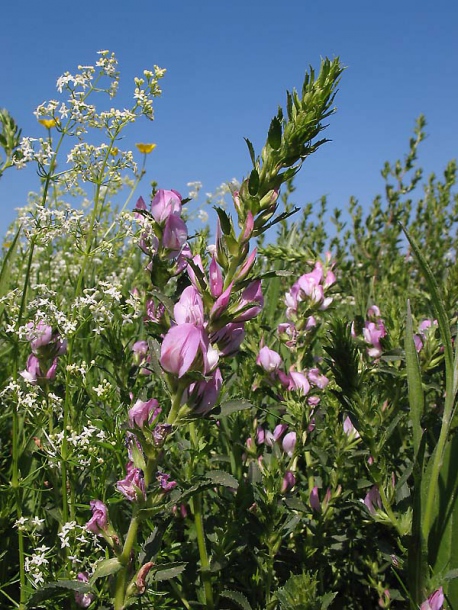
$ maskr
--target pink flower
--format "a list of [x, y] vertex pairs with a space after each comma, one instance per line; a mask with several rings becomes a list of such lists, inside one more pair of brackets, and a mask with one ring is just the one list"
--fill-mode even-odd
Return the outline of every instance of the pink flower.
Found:
[[292, 458], [294, 451], [296, 443], [296, 432], [293, 431], [286, 434], [283, 439], [282, 445], [283, 449], [288, 456]]
[[318, 368], [313, 368], [308, 371], [307, 377], [309, 381], [314, 385], [321, 389], [323, 389], [328, 385], [329, 381], [326, 376], [321, 374]]
[[281, 436], [285, 433], [288, 427], [286, 424], [278, 424], [275, 428], [273, 432], [267, 431], [265, 433], [265, 443], [269, 446], [273, 446], [274, 443], [280, 440]]
[[142, 340], [135, 342], [132, 347], [132, 350], [136, 359], [136, 362], [139, 363], [147, 356], [148, 352], [148, 345], [147, 341], [143, 340]]
[[107, 508], [105, 504], [99, 500], [91, 500], [90, 504], [92, 512], [92, 516], [90, 520], [86, 523], [86, 529], [98, 535], [107, 528], [108, 524], [108, 512]]
[[160, 189], [158, 190], [151, 203], [151, 213], [154, 219], [158, 224], [163, 225], [171, 215], [180, 215], [182, 206], [181, 203], [181, 196], [177, 191]]
[[21, 376], [32, 385], [46, 381], [53, 381], [56, 375], [58, 359], [57, 357], [53, 359], [51, 366], [45, 371], [42, 370], [40, 361], [36, 355], [32, 354], [28, 358], [26, 368], [24, 371], [20, 372]]
[[319, 497], [319, 491], [317, 486], [314, 486], [310, 493], [309, 499], [310, 505], [313, 510], [317, 512], [321, 512], [322, 509]]
[[363, 331], [364, 341], [373, 347], [368, 348], [367, 352], [370, 357], [377, 358], [381, 356], [382, 352], [382, 347], [380, 342], [381, 338], [386, 337], [386, 330], [383, 321], [380, 319], [375, 322], [366, 322]]
[[292, 391], [295, 390], [299, 391], [301, 394], [306, 395], [310, 389], [310, 385], [306, 377], [303, 373], [294, 371], [290, 371], [288, 376], [289, 380], [288, 390]]
[[147, 421], [149, 425], [156, 419], [161, 411], [157, 399], [151, 399], [145, 402], [138, 400], [129, 411], [129, 425], [132, 429], [135, 425], [142, 429]]
[[190, 323], [184, 323], [173, 327], [168, 331], [163, 340], [161, 348], [161, 356], [160, 361], [162, 366], [166, 371], [176, 375], [180, 378], [184, 376], [188, 371], [199, 371], [204, 374], [208, 374], [216, 367], [218, 360], [218, 353], [209, 344], [208, 338], [204, 330]]
[[219, 367], [213, 373], [210, 379], [192, 383], [186, 391], [186, 402], [195, 414], [206, 414], [215, 406], [222, 386], [222, 377]]
[[294, 475], [291, 471], [289, 471], [289, 470], [285, 472], [282, 483], [281, 490], [280, 490], [282, 494], [289, 492], [294, 486], [296, 483], [296, 479]]
[[420, 610], [442, 610], [443, 606], [445, 600], [442, 587], [433, 592], [420, 606]]
[[237, 353], [245, 335], [244, 324], [242, 323], [229, 323], [211, 335], [211, 343], [217, 345], [221, 356], [231, 356]]
[[156, 425], [152, 432], [152, 436], [154, 444], [159, 447], [162, 446], [166, 438], [172, 429], [172, 424], [163, 423]]
[[[89, 592], [85, 593], [75, 592], [75, 601], [77, 605], [83, 608], [88, 608], [92, 602], [95, 598], [94, 594]], [[88, 583], [89, 581], [87, 572], [80, 572], [77, 576], [77, 580], [84, 583]]]
[[166, 250], [170, 250], [172, 255], [177, 255], [180, 251], [182, 247], [186, 242], [188, 234], [186, 224], [180, 216], [174, 215], [170, 215], [167, 219], [164, 228], [162, 238], [162, 245]]
[[128, 462], [126, 469], [127, 470], [127, 474], [125, 478], [117, 482], [116, 487], [126, 498], [132, 502], [142, 500], [146, 500], [146, 496], [145, 483], [142, 471], [134, 466], [132, 462]]
[[378, 487], [374, 485], [367, 493], [364, 499], [364, 503], [371, 514], [374, 516], [377, 510], [382, 508], [382, 503]]
[[44, 321], [41, 321], [35, 326], [33, 322], [27, 323], [28, 332], [26, 336], [27, 340], [30, 341], [31, 348], [34, 353], [36, 353], [38, 349], [49, 344], [53, 339], [53, 331], [51, 326], [46, 324]]
[[256, 364], [264, 369], [265, 371], [270, 373], [277, 370], [282, 364], [282, 360], [279, 354], [275, 351], [270, 349], [266, 346], [263, 346], [260, 350], [256, 362]]
[[195, 287], [191, 285], [184, 289], [179, 300], [174, 307], [174, 313], [175, 319], [178, 325], [186, 323], [190, 323], [199, 327], [203, 327], [204, 323], [204, 311], [202, 297]]
[[175, 481], [171, 481], [169, 480], [171, 476], [171, 475], [162, 472], [158, 472], [156, 476], [157, 481], [158, 481], [161, 488], [164, 492], [168, 492], [175, 488], [177, 486], [177, 482]]
[[221, 294], [223, 290], [223, 279], [221, 270], [216, 261], [214, 255], [209, 266], [209, 285], [211, 294], [214, 298], [218, 298]]
[[251, 319], [257, 316], [262, 309], [264, 302], [261, 287], [261, 280], [255, 280], [249, 284], [242, 293], [238, 304], [233, 312], [234, 314], [233, 322], [243, 322]]
[[359, 433], [353, 425], [349, 416], [347, 416], [343, 422], [343, 429], [345, 433], [348, 436], [355, 439], [360, 438], [360, 434]]

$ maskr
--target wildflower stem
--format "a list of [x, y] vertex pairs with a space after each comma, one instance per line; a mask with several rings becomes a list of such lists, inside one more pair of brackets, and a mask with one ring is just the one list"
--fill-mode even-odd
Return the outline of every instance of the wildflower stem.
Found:
[[114, 610], [123, 610], [126, 600], [127, 572], [129, 567], [129, 563], [133, 547], [136, 541], [138, 528], [138, 518], [136, 515], [138, 509], [136, 505], [125, 540], [122, 552], [117, 558], [122, 566], [118, 572], [116, 578], [114, 605]]
[[[213, 593], [211, 583], [211, 579], [210, 564], [206, 546], [205, 538], [204, 523], [202, 513], [202, 494], [198, 492], [192, 497], [192, 506], [197, 538], [199, 554], [201, 566], [201, 580], [204, 588], [204, 592], [206, 603], [206, 609], [211, 610], [214, 608]], [[191, 441], [196, 449], [198, 446], [198, 440], [195, 423], [191, 421], [190, 428]]]

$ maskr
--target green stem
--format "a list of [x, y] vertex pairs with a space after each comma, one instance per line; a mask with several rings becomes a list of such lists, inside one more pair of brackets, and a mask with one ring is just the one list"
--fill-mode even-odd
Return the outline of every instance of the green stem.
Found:
[[199, 491], [192, 500], [194, 520], [196, 528], [197, 538], [201, 568], [201, 578], [204, 589], [206, 604], [206, 608], [210, 610], [214, 608], [213, 593], [211, 583], [211, 578], [210, 565], [205, 540], [204, 523], [202, 513], [202, 495]]
[[[18, 521], [22, 516], [22, 494], [20, 485], [19, 466], [19, 459], [20, 455], [19, 448], [19, 417], [17, 405], [16, 403], [13, 408], [12, 435], [12, 476], [11, 485], [14, 491], [16, 507], [16, 515]], [[19, 565], [20, 593], [20, 603], [19, 607], [21, 610], [25, 608], [25, 599], [26, 595], [25, 584], [26, 584], [25, 571], [24, 537], [21, 527], [18, 525], [18, 543]]]
[[[201, 568], [201, 580], [203, 585], [207, 610], [212, 610], [214, 607], [213, 592], [211, 582], [210, 564], [206, 546], [203, 516], [202, 511], [202, 494], [198, 492], [192, 497], [192, 506], [197, 538]], [[195, 423], [191, 421], [190, 428], [190, 434], [192, 443], [195, 448], [199, 445]]]

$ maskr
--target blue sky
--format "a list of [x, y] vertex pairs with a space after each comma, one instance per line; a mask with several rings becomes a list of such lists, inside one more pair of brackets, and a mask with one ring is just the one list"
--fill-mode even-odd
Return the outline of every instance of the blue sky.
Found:
[[[0, 29], [0, 107], [6, 107], [23, 129], [23, 135], [44, 135], [32, 112], [38, 104], [56, 96], [55, 81], [65, 71], [75, 72], [78, 64], [94, 64], [97, 50], [110, 49], [117, 54], [122, 75], [119, 106], [128, 106], [133, 77], [155, 64], [167, 69], [162, 98], [156, 101], [156, 121], [140, 121], [127, 137], [127, 144], [141, 141], [158, 143], [148, 162], [148, 174], [137, 194], [148, 194], [148, 182], [154, 178], [162, 188], [174, 188], [186, 194], [188, 181], [201, 180], [204, 191], [214, 191], [219, 184], [234, 177], [241, 179], [251, 168], [243, 136], [250, 138], [259, 152], [278, 104], [284, 105], [285, 89], [300, 88], [307, 65], [319, 66], [321, 56], [340, 57], [346, 68], [336, 99], [337, 113], [331, 117], [325, 136], [333, 140], [306, 162], [297, 180], [296, 204], [301, 205], [328, 194], [330, 208], [345, 207], [351, 194], [366, 206], [383, 187], [380, 171], [385, 161], [404, 156], [416, 117], [423, 112], [426, 116], [428, 137], [420, 149], [420, 161], [426, 172], [441, 172], [448, 160], [458, 156], [458, 3], [454, 0], [387, 0], [383, 2], [352, 1], [262, 0], [194, 0], [139, 0], [131, 2], [116, 0], [81, 0], [77, 3], [23, 1], [4, 3]], [[38, 184], [31, 172], [8, 171], [0, 182], [0, 231], [2, 235], [15, 214], [14, 210]]]

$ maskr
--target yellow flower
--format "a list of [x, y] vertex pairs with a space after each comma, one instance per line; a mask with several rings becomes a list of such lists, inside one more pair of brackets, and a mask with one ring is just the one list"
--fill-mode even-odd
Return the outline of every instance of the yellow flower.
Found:
[[116, 156], [118, 154], [119, 150], [117, 147], [113, 147], [110, 152], [110, 153], [112, 156]]
[[147, 143], [149, 144], [143, 143], [136, 143], [136, 146], [140, 153], [147, 154], [151, 153], [156, 147], [156, 144], [152, 143]]
[[51, 128], [56, 126], [57, 125], [57, 121], [54, 119], [38, 119], [39, 123], [48, 129], [52, 129]]

